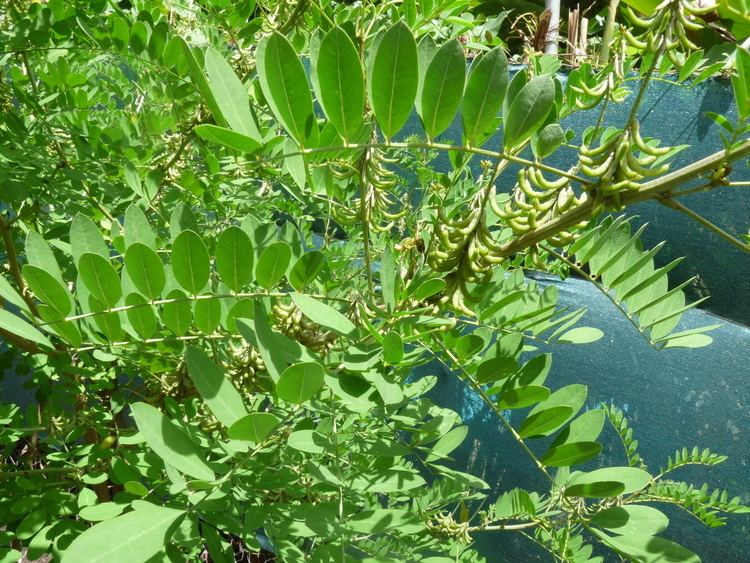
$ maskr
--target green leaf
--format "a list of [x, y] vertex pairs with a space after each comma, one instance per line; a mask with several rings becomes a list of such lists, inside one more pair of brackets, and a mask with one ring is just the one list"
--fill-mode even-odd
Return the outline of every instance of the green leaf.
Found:
[[214, 473], [204, 461], [206, 455], [191, 439], [185, 432], [153, 406], [140, 402], [131, 405], [131, 410], [138, 429], [151, 449], [168, 464], [185, 474], [204, 481], [213, 481], [215, 477]]
[[84, 561], [88, 563], [113, 563], [133, 561], [147, 561], [165, 552], [172, 531], [178, 521], [186, 512], [180, 510], [158, 506], [144, 502], [139, 502], [138, 509], [112, 519], [101, 522], [78, 535], [63, 552], [62, 563], [78, 563]]
[[319, 432], [310, 429], [294, 431], [290, 434], [287, 440], [288, 446], [299, 451], [310, 453], [322, 453], [331, 448], [330, 442], [326, 436]]
[[50, 246], [44, 238], [35, 231], [29, 231], [26, 238], [25, 247], [26, 255], [28, 264], [40, 268], [56, 279], [61, 285], [65, 286], [65, 282], [63, 279], [60, 269], [53, 252]]
[[581, 441], [579, 442], [567, 442], [558, 446], [551, 447], [540, 459], [540, 462], [547, 467], [567, 467], [587, 461], [597, 456], [602, 450], [602, 445], [593, 441]]
[[109, 260], [98, 254], [85, 253], [79, 258], [78, 269], [80, 277], [85, 284], [91, 295], [104, 304], [109, 308], [116, 307], [122, 295], [120, 280], [116, 271]]
[[617, 496], [624, 493], [624, 485], [616, 481], [595, 481], [597, 482], [575, 484], [566, 488], [565, 495], [570, 496], [590, 498], [605, 498]]
[[256, 266], [255, 273], [256, 283], [265, 289], [269, 290], [275, 286], [284, 276], [287, 270], [292, 254], [290, 246], [285, 241], [276, 241], [265, 248], [260, 255]]
[[617, 482], [623, 484], [623, 493], [628, 494], [642, 490], [651, 482], [651, 475], [646, 471], [642, 469], [634, 467], [608, 467], [589, 472], [581, 472], [572, 474], [567, 482], [569, 487], [585, 484], [589, 484], [599, 482]]
[[504, 123], [504, 150], [511, 150], [521, 146], [530, 138], [532, 134], [545, 120], [553, 107], [555, 90], [554, 81], [549, 75], [542, 75], [534, 78], [523, 86], [516, 96], [509, 108]]
[[16, 290], [7, 280], [4, 276], [0, 275], [0, 298], [12, 304], [16, 307], [30, 314], [29, 307], [26, 302]]
[[558, 340], [559, 343], [580, 344], [586, 344], [595, 342], [602, 338], [603, 333], [600, 329], [592, 327], [578, 327], [570, 330], [561, 335]]
[[618, 534], [645, 534], [652, 535], [660, 533], [668, 527], [669, 521], [668, 517], [660, 511], [650, 506], [638, 505], [623, 505], [609, 508], [595, 514], [591, 521], [595, 525]]
[[322, 388], [325, 374], [323, 366], [316, 362], [301, 362], [290, 366], [282, 372], [276, 384], [276, 393], [279, 398], [286, 401], [297, 404], [301, 404], [307, 401], [311, 398]]
[[736, 50], [735, 64], [737, 75], [732, 77], [732, 85], [734, 93], [735, 101], [740, 118], [746, 120], [750, 119], [750, 51], [744, 48], [738, 46]]
[[425, 525], [421, 518], [416, 513], [407, 510], [391, 509], [380, 509], [368, 510], [359, 512], [350, 516], [346, 519], [346, 527], [355, 532], [369, 534], [374, 534], [383, 532], [392, 529], [397, 530], [399, 534], [415, 534], [425, 530]]
[[550, 408], [534, 412], [527, 417], [521, 425], [518, 431], [519, 435], [523, 438], [535, 437], [534, 438], [546, 436], [552, 433], [565, 423], [574, 413], [572, 408], [565, 406], [556, 406]]
[[302, 311], [304, 315], [323, 327], [342, 335], [352, 337], [356, 335], [357, 331], [356, 326], [346, 317], [337, 310], [330, 306], [307, 295], [299, 293], [290, 294], [293, 301]]
[[216, 143], [229, 149], [244, 153], [253, 153], [262, 147], [260, 142], [248, 136], [230, 129], [208, 124], [203, 124], [195, 127], [195, 133], [201, 138], [207, 141]]
[[219, 237], [216, 248], [216, 268], [224, 283], [233, 291], [238, 292], [251, 281], [253, 273], [253, 248], [249, 237], [241, 228], [234, 226], [229, 226]]
[[136, 307], [127, 310], [127, 317], [129, 322], [139, 336], [144, 339], [150, 338], [154, 333], [157, 327], [157, 319], [152, 306], [148, 305], [148, 301], [141, 295], [137, 293], [130, 293], [125, 300], [125, 305]]
[[635, 534], [612, 537], [596, 530], [592, 530], [606, 545], [629, 558], [639, 563], [701, 563], [701, 559], [695, 554], [678, 544], [660, 537], [646, 534]]
[[383, 357], [386, 362], [392, 365], [400, 363], [404, 356], [404, 348], [402, 340], [399, 334], [394, 331], [390, 331], [384, 336], [382, 345], [383, 349]]
[[556, 151], [565, 141], [565, 133], [558, 123], [553, 123], [546, 126], [537, 134], [532, 135], [531, 145], [533, 153], [537, 159], [544, 159]]
[[418, 81], [418, 68], [417, 47], [412, 33], [404, 21], [399, 21], [388, 29], [378, 44], [372, 55], [371, 68], [369, 74], [369, 99], [379, 126], [385, 137], [389, 140], [405, 125], [415, 101]]
[[199, 226], [194, 214], [188, 205], [183, 202], [179, 202], [175, 207], [170, 216], [169, 229], [170, 227], [170, 237], [173, 242], [180, 233], [186, 230], [191, 230], [195, 232], [199, 232]]
[[314, 133], [316, 128], [311, 94], [306, 74], [298, 55], [285, 37], [276, 31], [270, 36], [263, 39], [258, 45], [256, 52], [256, 62], [260, 86], [271, 109], [283, 127], [299, 144], [304, 145]]
[[430, 453], [425, 460], [428, 462], [435, 461], [446, 457], [464, 441], [468, 433], [468, 426], [457, 426], [439, 439], [432, 447]]
[[560, 432], [551, 445], [553, 447], [564, 444], [578, 442], [594, 442], [601, 432], [605, 423], [606, 414], [603, 409], [593, 409], [584, 413], [574, 420]]
[[298, 291], [302, 291], [307, 285], [313, 281], [324, 268], [326, 261], [325, 255], [319, 251], [312, 251], [304, 254], [297, 260], [291, 269], [288, 276], [289, 281], [293, 288]]
[[65, 286], [46, 270], [30, 264], [25, 264], [22, 268], [22, 274], [24, 279], [37, 298], [57, 311], [62, 318], [68, 316], [72, 309], [71, 299], [70, 294]]
[[191, 230], [185, 230], [179, 234], [173, 243], [171, 257], [172, 269], [175, 278], [180, 285], [193, 295], [197, 295], [208, 283], [210, 272], [210, 258], [204, 242], [200, 236]]
[[381, 287], [384, 303], [389, 311], [393, 311], [395, 308], [397, 288], [395, 265], [395, 261], [392, 246], [387, 244], [382, 255], [382, 259], [379, 272]]
[[176, 301], [163, 304], [162, 315], [162, 320], [165, 326], [177, 336], [183, 336], [191, 326], [192, 322], [192, 312], [190, 303], [185, 293], [177, 288], [168, 293], [167, 299]]
[[498, 403], [498, 407], [502, 409], [518, 409], [527, 407], [546, 400], [550, 395], [549, 389], [543, 386], [531, 385], [508, 390], [503, 392]]
[[211, 294], [205, 294], [195, 302], [194, 309], [194, 320], [196, 328], [204, 335], [208, 335], [212, 333], [220, 326], [222, 310], [220, 301]]
[[87, 253], [97, 254], [108, 260], [110, 253], [100, 229], [87, 217], [79, 213], [72, 219], [70, 231], [70, 246], [76, 268], [82, 254]]
[[430, 138], [434, 138], [441, 133], [451, 124], [460, 104], [463, 92], [465, 77], [466, 65], [463, 48], [458, 40], [454, 38], [443, 45], [433, 57], [426, 71], [421, 96], [421, 111], [420, 115], [425, 131]]
[[339, 27], [333, 27], [322, 40], [317, 55], [312, 61], [313, 69], [319, 85], [319, 101], [327, 117], [345, 141], [354, 141], [363, 124], [364, 104], [364, 81], [362, 68], [357, 51], [348, 34]]
[[52, 344], [47, 337], [26, 321], [4, 309], [0, 309], [0, 328], [20, 337], [50, 349], [54, 348]]
[[81, 519], [92, 522], [98, 522], [112, 519], [120, 515], [129, 506], [125, 503], [105, 502], [82, 508], [78, 514]]
[[238, 420], [228, 429], [228, 437], [235, 440], [249, 441], [259, 443], [263, 441], [277, 428], [280, 423], [280, 419], [271, 413], [261, 412], [255, 412], [249, 414]]
[[145, 214], [141, 208], [134, 204], [128, 207], [125, 213], [124, 226], [124, 236], [126, 248], [135, 243], [140, 243], [145, 245], [151, 249], [156, 251], [156, 240], [154, 232]]
[[261, 138], [253, 115], [250, 109], [248, 92], [224, 58], [215, 48], [208, 47], [205, 54], [205, 68], [208, 78], [208, 85], [215, 101], [224, 119], [231, 129], [250, 138], [258, 140]]
[[189, 375], [197, 390], [217, 420], [226, 427], [230, 427], [247, 414], [243, 399], [239, 392], [225, 375], [222, 369], [217, 366], [206, 354], [202, 349], [189, 345], [186, 349], [186, 361]]
[[145, 244], [136, 241], [127, 248], [124, 259], [124, 265], [128, 276], [137, 290], [150, 299], [158, 299], [165, 285], [165, 271], [163, 263], [155, 251]]
[[498, 46], [476, 58], [470, 69], [463, 97], [462, 112], [462, 118], [464, 137], [470, 145], [481, 144], [486, 138], [492, 134], [497, 126], [496, 119], [502, 106], [508, 83], [508, 62], [502, 47]]
[[556, 391], [546, 400], [535, 407], [529, 414], [530, 417], [544, 410], [554, 407], [562, 406], [569, 407], [571, 411], [569, 418], [562, 423], [564, 423], [573, 418], [577, 412], [581, 409], [585, 402], [587, 394], [587, 389], [585, 385], [575, 384], [571, 384]]

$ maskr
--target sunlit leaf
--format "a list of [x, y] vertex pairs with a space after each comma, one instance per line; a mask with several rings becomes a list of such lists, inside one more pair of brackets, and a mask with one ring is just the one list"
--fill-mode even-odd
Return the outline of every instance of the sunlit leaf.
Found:
[[172, 269], [175, 278], [182, 287], [192, 294], [198, 294], [208, 283], [210, 271], [210, 258], [204, 242], [200, 236], [193, 231], [185, 230], [179, 234], [173, 243], [171, 258]]

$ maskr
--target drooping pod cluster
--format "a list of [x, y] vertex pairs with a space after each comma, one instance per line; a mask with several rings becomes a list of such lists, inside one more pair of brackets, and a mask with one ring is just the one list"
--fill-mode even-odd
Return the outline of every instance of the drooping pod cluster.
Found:
[[640, 135], [638, 120], [633, 120], [629, 128], [623, 131], [605, 131], [598, 146], [592, 146], [593, 135], [584, 135], [584, 141], [579, 150], [580, 171], [597, 180], [594, 187], [598, 195], [613, 196], [618, 199], [617, 194], [622, 191], [636, 189], [640, 186], [639, 182], [648, 177], [658, 176], [666, 172], [670, 166], [666, 163], [659, 163], [658, 159], [668, 154], [673, 149], [669, 147], [659, 147], [651, 142], [646, 142]]
[[243, 341], [237, 345], [231, 345], [229, 348], [229, 354], [228, 373], [238, 389], [244, 394], [252, 394], [258, 389], [263, 387], [258, 378], [260, 374], [266, 374], [267, 370], [259, 351], [253, 346]]
[[614, 60], [602, 70], [596, 73], [592, 72], [590, 65], [586, 64], [581, 66], [578, 70], [578, 80], [570, 82], [570, 89], [577, 95], [574, 99], [575, 105], [581, 110], [590, 110], [604, 100], [621, 103], [628, 95], [628, 90], [621, 85], [624, 74], [624, 69], [623, 65], [624, 57], [620, 56], [619, 51], [615, 50]]
[[[406, 214], [407, 208], [401, 205], [397, 196], [393, 193], [393, 189], [398, 183], [398, 178], [394, 171], [388, 168], [387, 164], [395, 164], [397, 160], [388, 158], [383, 150], [379, 147], [369, 147], [364, 150], [358, 166], [348, 163], [342, 168], [337, 169], [332, 167], [333, 174], [337, 178], [359, 183], [363, 189], [359, 192], [365, 201], [364, 210], [369, 227], [375, 232], [388, 232], [394, 227], [396, 222]], [[340, 207], [336, 206], [332, 208], [334, 219], [342, 225], [349, 225], [362, 221], [362, 207], [361, 202], [353, 208]]]
[[678, 46], [687, 51], [694, 51], [700, 48], [687, 37], [688, 31], [696, 31], [701, 29], [705, 26], [699, 16], [715, 10], [715, 5], [699, 6], [697, 2], [689, 0], [666, 0], [655, 8], [650, 17], [638, 15], [626, 3], [625, 8], [630, 20], [636, 25], [646, 29], [642, 34], [635, 35], [628, 30], [623, 31], [623, 35], [631, 46], [642, 51], [646, 50], [653, 53], [663, 51], [676, 67], [681, 68], [685, 62], [678, 56]]
[[335, 333], [321, 330], [321, 326], [307, 318], [294, 303], [285, 303], [278, 301], [272, 306], [272, 313], [275, 326], [278, 330], [287, 336], [296, 340], [313, 351], [325, 351], [331, 348], [336, 338]]
[[442, 205], [437, 206], [433, 240], [427, 252], [427, 263], [436, 272], [451, 272], [446, 278], [447, 286], [440, 301], [449, 304], [457, 311], [464, 314], [474, 314], [465, 304], [465, 299], [471, 300], [471, 293], [467, 284], [480, 283], [490, 275], [492, 268], [505, 260], [502, 245], [498, 243], [487, 223], [485, 204], [494, 200], [493, 187], [480, 190], [472, 196], [466, 210], [451, 218]]
[[[534, 167], [528, 167], [520, 170], [518, 174], [517, 183], [507, 203], [495, 212], [504, 219], [511, 228], [516, 236], [520, 236], [551, 221], [586, 200], [587, 194], [577, 196], [570, 185], [570, 179], [566, 177], [561, 177], [555, 180], [551, 180], [545, 177], [542, 171]], [[557, 247], [569, 245], [575, 239], [572, 231], [561, 231], [546, 241]], [[585, 227], [585, 222], [577, 226]]]

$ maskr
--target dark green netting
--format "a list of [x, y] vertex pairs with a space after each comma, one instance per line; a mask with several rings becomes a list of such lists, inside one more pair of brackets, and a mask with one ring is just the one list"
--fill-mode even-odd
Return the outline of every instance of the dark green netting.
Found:
[[[601, 328], [606, 336], [592, 346], [556, 346], [549, 382], [553, 389], [572, 383], [585, 383], [589, 389], [588, 408], [610, 401], [625, 410], [640, 441], [640, 452], [654, 471], [679, 447], [708, 447], [730, 456], [728, 461], [704, 474], [702, 469], [685, 468], [674, 477], [703, 484], [702, 478], [750, 502], [750, 328], [727, 321], [712, 334], [716, 342], [704, 349], [654, 351], [593, 284], [574, 279], [563, 282], [556, 281], [563, 305], [588, 308], [584, 323]], [[665, 240], [669, 242], [657, 256], [657, 266], [684, 255], [685, 261], [669, 275], [673, 286], [695, 275], [699, 278], [686, 289], [689, 302], [710, 294], [703, 308], [728, 319], [750, 326], [750, 257], [683, 215], [650, 201], [627, 209], [638, 216], [636, 223], [650, 223], [643, 239], [646, 248]], [[455, 455], [457, 469], [465, 468], [483, 477], [494, 488], [491, 497], [517, 486], [546, 491], [549, 485], [513, 439], [493, 419], [491, 414], [454, 375], [444, 372], [438, 364], [430, 364], [419, 373], [443, 374], [432, 399], [442, 406], [456, 409], [470, 428], [470, 434]], [[729, 81], [715, 79], [690, 89], [662, 81], [652, 82], [639, 114], [643, 136], [655, 136], [667, 145], [690, 144], [674, 161], [673, 169], [697, 160], [722, 149], [718, 126], [704, 114], [713, 111], [734, 120], [736, 113]], [[743, 516], [730, 517], [727, 527], [710, 530], [680, 509], [666, 507], [672, 523], [664, 535], [699, 553], [705, 562], [740, 563], [750, 561], [750, 518]], [[750, 221], [750, 188], [724, 188], [683, 198], [684, 204], [736, 236], [747, 231]], [[496, 533], [478, 538], [478, 546], [490, 562], [549, 561], [551, 556], [513, 532], [505, 536]], [[601, 465], [621, 465], [626, 462], [617, 435], [609, 431]], [[598, 109], [577, 114], [562, 123], [579, 134], [597, 120]], [[605, 125], [622, 126], [630, 113], [630, 101], [609, 107]], [[716, 317], [704, 311], [690, 311], [682, 321], [685, 328], [717, 323]], [[575, 150], [562, 148], [545, 163], [565, 168], [575, 163]], [[750, 169], [745, 161], [735, 163], [731, 180], [750, 181]], [[441, 138], [456, 140], [461, 139], [458, 119]], [[500, 191], [511, 191], [514, 181], [512, 173], [501, 180]], [[487, 143], [488, 149], [499, 147], [499, 135]], [[438, 157], [445, 170], [450, 167], [446, 155]], [[523, 413], [515, 412], [513, 420], [516, 425], [522, 420]], [[414, 120], [409, 134], [420, 132]], [[596, 463], [581, 468], [595, 469]]]
[[[587, 307], [584, 324], [601, 328], [605, 335], [599, 342], [582, 346], [562, 345], [554, 347], [552, 368], [546, 384], [554, 390], [570, 383], [585, 383], [589, 391], [586, 408], [594, 408], [602, 402], [613, 403], [625, 411], [640, 442], [639, 450], [651, 470], [656, 471], [678, 447], [707, 447], [730, 456], [728, 461], [712, 469], [683, 469], [674, 473], [674, 479], [704, 479], [749, 501], [750, 497], [750, 393], [748, 366], [750, 362], [750, 328], [726, 321], [712, 334], [715, 340], [711, 346], [695, 350], [672, 349], [655, 352], [632, 326], [594, 286], [585, 281], [572, 279], [565, 282], [549, 281], [558, 287], [561, 306]], [[499, 425], [492, 414], [456, 376], [443, 370], [439, 364], [433, 363], [420, 369], [417, 375], [436, 374], [441, 378], [431, 397], [436, 404], [456, 410], [471, 430], [462, 447], [453, 453], [456, 469], [465, 469], [481, 477], [494, 488], [489, 499], [496, 499], [499, 493], [518, 486], [543, 492], [550, 486], [511, 436]], [[730, 518], [727, 527], [711, 530], [678, 509], [667, 509], [672, 523], [664, 535], [697, 552], [707, 562], [741, 563], [750, 560], [750, 518], [741, 514]], [[514, 534], [493, 533], [479, 538], [478, 543], [489, 562], [549, 561], [550, 557], [529, 541]], [[601, 458], [579, 468], [583, 470], [595, 469], [598, 465], [627, 465], [618, 436], [606, 425], [602, 437], [605, 449]], [[692, 327], [715, 323], [717, 319], [705, 311], [693, 310], [686, 315], [682, 325]], [[537, 454], [544, 453], [550, 439], [528, 441]], [[523, 420], [524, 411], [507, 411], [515, 427]]]

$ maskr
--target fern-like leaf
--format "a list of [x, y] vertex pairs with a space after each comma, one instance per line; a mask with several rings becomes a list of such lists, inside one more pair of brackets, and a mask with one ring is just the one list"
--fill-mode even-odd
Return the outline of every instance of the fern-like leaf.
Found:
[[623, 411], [613, 405], [609, 405], [603, 404], [602, 406], [606, 413], [609, 421], [621, 439], [630, 466], [646, 469], [646, 464], [637, 451], [638, 444], [638, 440], [633, 438], [633, 431], [628, 422]]
[[586, 233], [571, 246], [568, 254], [575, 257], [574, 267], [580, 271], [587, 264], [589, 279], [612, 300], [653, 347], [658, 349], [676, 347], [696, 348], [708, 345], [713, 340], [704, 333], [717, 328], [717, 324], [678, 332], [674, 331], [685, 312], [701, 303], [703, 299], [686, 305], [683, 288], [693, 280], [688, 280], [669, 290], [668, 274], [682, 259], [678, 259], [657, 269], [653, 259], [664, 243], [644, 252], [640, 239], [645, 226], [632, 235], [630, 223], [624, 217], [608, 218]]
[[707, 483], [699, 488], [684, 482], [674, 482], [669, 481], [654, 483], [640, 498], [645, 501], [669, 502], [681, 507], [710, 527], [717, 527], [725, 525], [727, 519], [720, 513], [750, 513], [750, 506], [743, 505], [739, 497], [730, 498], [727, 490], [715, 489], [709, 492]]
[[714, 466], [719, 464], [726, 460], [727, 456], [722, 455], [711, 452], [707, 447], [701, 451], [698, 447], [694, 447], [691, 451], [686, 448], [676, 451], [674, 457], [669, 456], [666, 467], [660, 469], [660, 474], [663, 475], [674, 470], [687, 465], [699, 465]]

